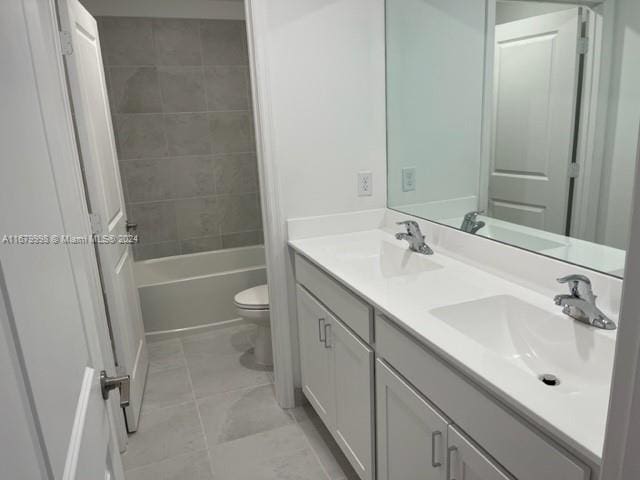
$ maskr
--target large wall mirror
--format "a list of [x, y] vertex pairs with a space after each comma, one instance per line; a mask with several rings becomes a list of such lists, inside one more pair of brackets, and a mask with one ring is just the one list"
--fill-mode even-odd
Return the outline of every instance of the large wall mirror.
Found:
[[388, 203], [390, 208], [616, 276], [623, 276], [640, 122], [640, 0], [575, 1], [571, 3], [504, 0], [386, 0], [388, 181]]

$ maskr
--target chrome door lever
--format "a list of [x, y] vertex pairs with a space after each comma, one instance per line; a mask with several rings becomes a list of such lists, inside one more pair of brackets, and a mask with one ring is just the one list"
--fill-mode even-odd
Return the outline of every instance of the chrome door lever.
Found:
[[128, 407], [130, 404], [130, 376], [128, 375], [109, 377], [104, 369], [100, 374], [100, 381], [102, 396], [104, 400], [108, 399], [111, 390], [118, 388], [120, 391], [120, 407]]

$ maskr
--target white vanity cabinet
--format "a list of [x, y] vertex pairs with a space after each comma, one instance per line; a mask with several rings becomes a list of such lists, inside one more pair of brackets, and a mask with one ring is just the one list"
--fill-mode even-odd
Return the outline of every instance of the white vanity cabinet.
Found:
[[331, 351], [326, 347], [324, 339], [333, 317], [323, 306], [301, 287], [297, 286], [298, 321], [300, 357], [302, 374], [302, 388], [305, 395], [325, 424], [330, 425], [333, 421], [334, 403], [334, 387], [331, 376], [333, 368], [331, 364]]
[[448, 431], [447, 466], [448, 476], [447, 480], [514, 480], [514, 478], [505, 472], [487, 455], [478, 448], [469, 440], [454, 426], [450, 425]]
[[362, 480], [538, 480], [542, 479], [591, 480], [597, 477], [597, 465], [580, 460], [550, 436], [460, 371], [392, 320], [379, 313], [374, 317], [373, 307], [324, 271], [297, 254], [295, 258], [302, 385], [305, 394]]
[[323, 421], [362, 480], [374, 480], [373, 382], [373, 350], [356, 335], [303, 287], [298, 284], [297, 291], [299, 338], [303, 392]]
[[447, 431], [450, 422], [422, 397], [419, 393], [396, 374], [386, 363], [379, 359], [376, 362], [376, 390], [377, 466], [378, 480], [446, 480]]

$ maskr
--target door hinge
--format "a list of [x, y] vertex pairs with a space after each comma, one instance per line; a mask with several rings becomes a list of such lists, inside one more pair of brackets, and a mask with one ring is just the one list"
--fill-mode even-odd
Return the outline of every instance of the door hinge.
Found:
[[90, 213], [89, 215], [91, 227], [92, 234], [97, 235], [95, 234], [100, 234], [102, 231], [102, 227], [100, 215], [96, 213]]
[[589, 38], [587, 37], [583, 37], [578, 40], [578, 54], [587, 54], [589, 50]]
[[580, 164], [574, 162], [569, 164], [569, 178], [576, 178], [579, 176], [580, 172]]
[[72, 42], [71, 33], [63, 30], [59, 32], [61, 45], [61, 50], [63, 55], [67, 56], [73, 54], [73, 46]]

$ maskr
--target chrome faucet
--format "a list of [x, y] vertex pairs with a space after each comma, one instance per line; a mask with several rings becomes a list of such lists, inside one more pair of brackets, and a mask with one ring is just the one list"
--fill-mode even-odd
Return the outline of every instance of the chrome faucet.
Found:
[[600, 329], [612, 330], [617, 328], [616, 323], [605, 315], [596, 305], [596, 297], [592, 290], [591, 282], [588, 277], [581, 275], [570, 275], [556, 280], [560, 283], [569, 283], [570, 295], [556, 295], [554, 299], [556, 305], [563, 306], [563, 313], [578, 321]]
[[471, 211], [464, 215], [464, 218], [460, 228], [463, 231], [469, 233], [474, 234], [483, 227], [485, 226], [485, 221], [476, 221], [479, 214], [484, 213], [481, 211]]
[[426, 255], [431, 255], [435, 252], [424, 242], [425, 238], [421, 231], [417, 222], [410, 220], [399, 222], [396, 225], [404, 225], [406, 228], [406, 233], [402, 232], [395, 235], [396, 239], [401, 240], [407, 240], [409, 243], [409, 250]]

